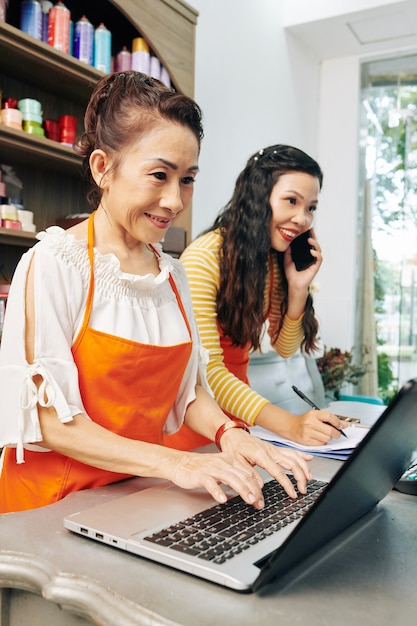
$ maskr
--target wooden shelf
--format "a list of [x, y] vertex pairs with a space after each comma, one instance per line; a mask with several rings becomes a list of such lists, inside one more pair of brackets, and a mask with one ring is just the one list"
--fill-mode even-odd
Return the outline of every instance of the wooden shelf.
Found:
[[[121, 41], [129, 47], [135, 27], [145, 37], [153, 50], [166, 66], [177, 89], [192, 97], [194, 90], [194, 38], [198, 12], [182, 0], [140, 0], [110, 0], [110, 6], [107, 10], [116, 8], [127, 22], [126, 30], [119, 24], [120, 29], [128, 31], [130, 39]], [[26, 82], [55, 94], [68, 97], [72, 101], [76, 101], [84, 106], [91, 94], [93, 86], [104, 75], [95, 68], [53, 48], [44, 42], [39, 41], [6, 22], [0, 22], [0, 55], [2, 71], [12, 76], [18, 76]], [[74, 0], [73, 5], [85, 12], [85, 3], [80, 0]], [[107, 2], [100, 11], [105, 14]]]
[[47, 167], [48, 169], [71, 175], [79, 175], [82, 159], [71, 148], [54, 141], [2, 125], [0, 125], [0, 150], [1, 160], [5, 162], [11, 161], [28, 165], [38, 166], [41, 162], [43, 167]]
[[29, 232], [9, 229], [0, 227], [0, 244], [4, 244], [18, 246], [30, 247], [37, 241], [36, 237], [36, 233]]
[[0, 22], [0, 55], [2, 72], [19, 77], [26, 82], [61, 96], [65, 96], [84, 105], [88, 100], [93, 87], [103, 74], [94, 68], [77, 60], [73, 57], [56, 50], [47, 44], [39, 41], [16, 28], [4, 22]]

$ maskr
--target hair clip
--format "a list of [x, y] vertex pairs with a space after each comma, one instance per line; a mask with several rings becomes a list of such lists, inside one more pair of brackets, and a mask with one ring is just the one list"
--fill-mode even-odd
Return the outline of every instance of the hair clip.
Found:
[[257, 154], [257, 155], [254, 156], [254, 161], [258, 161], [259, 157], [261, 157], [264, 153], [264, 149], [260, 149]]

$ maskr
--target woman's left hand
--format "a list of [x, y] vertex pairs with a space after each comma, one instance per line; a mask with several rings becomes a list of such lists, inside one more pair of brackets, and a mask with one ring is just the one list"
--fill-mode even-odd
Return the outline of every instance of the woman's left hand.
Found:
[[321, 248], [315, 236], [314, 229], [311, 229], [312, 237], [308, 239], [308, 243], [315, 249], [311, 249], [311, 255], [317, 260], [305, 269], [297, 272], [291, 253], [291, 246], [289, 246], [284, 255], [284, 269], [289, 288], [299, 290], [307, 289], [318, 272], [323, 260]]
[[261, 440], [241, 429], [230, 429], [223, 434], [220, 441], [222, 451], [252, 466], [259, 466], [265, 470], [282, 485], [290, 497], [296, 497], [297, 493], [286, 472], [291, 471], [297, 483], [297, 487], [300, 493], [306, 493], [306, 482], [312, 478], [308, 462], [312, 459], [312, 455], [288, 449], [278, 447]]

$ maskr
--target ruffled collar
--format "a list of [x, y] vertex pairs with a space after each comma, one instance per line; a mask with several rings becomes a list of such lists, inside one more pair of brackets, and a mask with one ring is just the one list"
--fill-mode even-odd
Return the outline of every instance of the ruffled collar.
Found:
[[[160, 256], [156, 255], [159, 265], [160, 273], [156, 276], [150, 273], [145, 275], [139, 275], [123, 272], [120, 267], [120, 261], [114, 253], [107, 253], [103, 254], [94, 247], [94, 255], [98, 266], [105, 270], [110, 270], [112, 274], [119, 279], [127, 282], [132, 285], [136, 284], [145, 285], [158, 285], [164, 283], [168, 278], [173, 269], [172, 258], [167, 254], [163, 252], [162, 244], [157, 243], [151, 244], [157, 251]], [[64, 229], [58, 226], [50, 226], [44, 231], [39, 232], [36, 237], [40, 240], [44, 240], [48, 236], [57, 237], [64, 242], [65, 240], [73, 247], [78, 247], [80, 251], [87, 252], [87, 241], [77, 239], [74, 235], [69, 233]]]

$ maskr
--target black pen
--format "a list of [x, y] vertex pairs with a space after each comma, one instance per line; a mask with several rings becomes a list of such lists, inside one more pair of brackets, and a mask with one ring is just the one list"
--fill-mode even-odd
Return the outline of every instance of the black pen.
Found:
[[[293, 384], [292, 388], [295, 393], [310, 406], [313, 408], [317, 410], [321, 410], [315, 403], [302, 392], [295, 386]], [[342, 435], [347, 438], [347, 436], [345, 432], [341, 429], [337, 429], [341, 434]]]

